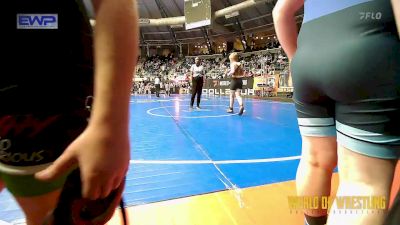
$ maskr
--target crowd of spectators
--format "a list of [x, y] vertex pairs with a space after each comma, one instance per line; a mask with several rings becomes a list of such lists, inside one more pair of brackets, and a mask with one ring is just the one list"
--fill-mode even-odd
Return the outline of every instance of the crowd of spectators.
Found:
[[[172, 57], [158, 56], [159, 55], [140, 59], [138, 66], [137, 65], [136, 77], [151, 81], [154, 77], [159, 76], [163, 79], [176, 80], [176, 79], [187, 75], [191, 66], [194, 62], [194, 57], [186, 57], [182, 59]], [[283, 51], [279, 50], [272, 52], [267, 51], [263, 51], [248, 53], [245, 56], [241, 57], [241, 61], [244, 66], [245, 71], [248, 76], [256, 76], [268, 74], [272, 74], [276, 70], [284, 70], [287, 65], [287, 58]], [[215, 79], [224, 78], [229, 66], [229, 60], [225, 57], [221, 55], [213, 55], [212, 57], [202, 58], [202, 64], [207, 72], [205, 77]]]
[[[174, 93], [176, 88], [188, 92], [190, 84], [189, 83], [189, 71], [191, 66], [194, 62], [195, 57], [178, 58], [171, 55], [165, 56], [155, 55], [155, 56], [144, 58], [140, 58], [136, 70], [136, 74], [133, 89], [136, 93], [141, 94], [150, 93], [154, 86], [154, 81], [155, 77], [160, 77], [162, 86], [167, 85]], [[272, 75], [277, 71], [283, 74], [288, 74], [288, 59], [284, 52], [279, 48], [274, 49], [242, 53], [240, 59], [244, 69], [246, 76], [251, 77], [266, 75]], [[229, 69], [229, 61], [225, 55], [219, 54], [214, 55], [209, 55], [206, 57], [200, 57], [206, 72], [206, 79], [219, 79], [226, 78], [226, 75]], [[287, 83], [287, 79], [282, 81], [282, 83]]]

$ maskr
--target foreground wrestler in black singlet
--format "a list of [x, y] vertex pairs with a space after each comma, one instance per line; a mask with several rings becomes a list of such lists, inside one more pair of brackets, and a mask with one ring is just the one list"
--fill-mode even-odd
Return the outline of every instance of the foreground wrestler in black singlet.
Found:
[[[28, 225], [41, 225], [46, 217], [55, 207], [62, 188], [69, 173], [75, 168], [80, 167], [69, 176], [60, 200], [64, 208], [70, 208], [69, 212], [81, 212], [85, 205], [91, 205], [85, 212], [91, 212], [90, 220], [105, 223], [110, 214], [119, 202], [129, 161], [128, 109], [132, 76], [137, 56], [137, 14], [135, 1], [127, 0], [93, 0], [97, 23], [94, 37], [86, 12], [85, 5], [79, 0], [15, 0], [7, 3], [0, 17], [3, 25], [3, 40], [2, 53], [6, 56], [2, 63], [2, 71], [0, 75], [0, 181], [13, 194], [25, 213]], [[79, 224], [83, 217], [75, 216], [73, 221], [64, 224]], [[94, 95], [92, 111], [87, 110]], [[101, 207], [94, 210], [89, 209], [96, 205]], [[135, 49], [130, 52], [125, 49]], [[77, 202], [82, 204], [67, 204]]]

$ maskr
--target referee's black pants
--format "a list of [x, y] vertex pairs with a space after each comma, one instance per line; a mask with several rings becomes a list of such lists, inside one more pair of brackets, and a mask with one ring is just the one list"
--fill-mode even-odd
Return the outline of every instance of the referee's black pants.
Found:
[[155, 88], [156, 96], [157, 97], [161, 96], [159, 95], [160, 93], [160, 84], [155, 84]]
[[192, 92], [190, 105], [192, 108], [194, 104], [194, 100], [197, 93], [197, 105], [199, 108], [200, 104], [201, 96], [202, 92], [203, 82], [203, 77], [201, 76], [197, 76], [192, 79]]

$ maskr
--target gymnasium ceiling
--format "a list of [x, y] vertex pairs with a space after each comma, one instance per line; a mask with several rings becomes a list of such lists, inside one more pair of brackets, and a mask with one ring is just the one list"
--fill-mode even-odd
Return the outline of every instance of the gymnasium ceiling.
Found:
[[[222, 42], [228, 39], [232, 39], [243, 34], [248, 35], [252, 34], [260, 36], [274, 36], [273, 21], [271, 13], [274, 6], [277, 0], [270, 0], [249, 8], [245, 9], [239, 11], [239, 16], [231, 18], [220, 17], [215, 19], [212, 27], [209, 26], [204, 29], [195, 29], [187, 30], [183, 27], [158, 26], [149, 26], [140, 28], [141, 34], [141, 44], [163, 44], [184, 43], [204, 43], [206, 39], [204, 34], [207, 34], [212, 42]], [[161, 5], [167, 17], [175, 17], [184, 16], [184, 0], [137, 0], [140, 18], [158, 19], [163, 18], [160, 6]], [[247, 0], [211, 0], [212, 12], [246, 1]], [[302, 9], [299, 13], [298, 21], [301, 22]], [[174, 33], [176, 38], [176, 43], [173, 37], [172, 33]], [[240, 26], [236, 23], [239, 22]]]

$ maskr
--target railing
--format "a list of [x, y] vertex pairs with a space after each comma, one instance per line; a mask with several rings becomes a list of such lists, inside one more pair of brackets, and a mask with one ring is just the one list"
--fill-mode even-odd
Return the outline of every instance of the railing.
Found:
[[[248, 52], [238, 52], [239, 56], [244, 57], [246, 57], [254, 55], [263, 55], [269, 53], [279, 53], [283, 50], [280, 48], [276, 48], [272, 49], [269, 49], [256, 51]], [[221, 54], [213, 54], [211, 55], [203, 55], [189, 56], [185, 56], [185, 58], [190, 58], [192, 59], [198, 57], [202, 59], [210, 59], [221, 58], [224, 56]]]

